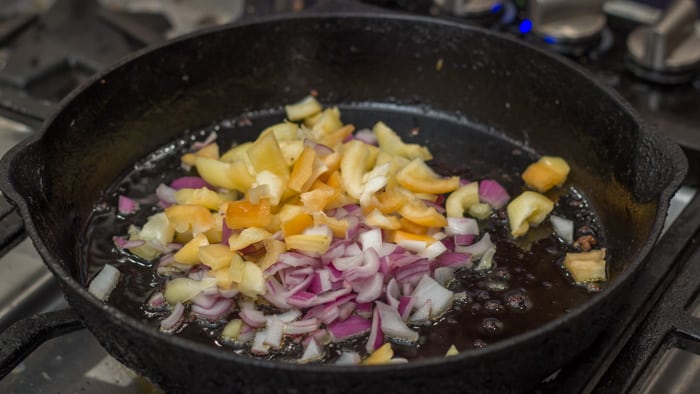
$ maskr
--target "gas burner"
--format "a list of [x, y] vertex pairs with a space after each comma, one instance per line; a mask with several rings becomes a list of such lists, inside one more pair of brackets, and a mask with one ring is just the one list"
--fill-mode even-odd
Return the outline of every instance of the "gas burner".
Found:
[[605, 30], [607, 19], [603, 11], [603, 0], [578, 0], [574, 2], [566, 0], [535, 0], [529, 2], [528, 14], [532, 25], [532, 30], [541, 40], [550, 45], [554, 50], [567, 55], [580, 55], [600, 44], [602, 35]]
[[434, 0], [435, 5], [448, 15], [464, 18], [485, 19], [495, 20], [499, 18], [503, 10], [503, 0]]
[[698, 11], [697, 6], [693, 0], [675, 0], [670, 5], [653, 25], [640, 27], [631, 32], [627, 40], [628, 55], [626, 61], [628, 68], [635, 74], [644, 79], [663, 84], [671, 84], [684, 83], [693, 79], [697, 72], [700, 65], [700, 30], [696, 26]]

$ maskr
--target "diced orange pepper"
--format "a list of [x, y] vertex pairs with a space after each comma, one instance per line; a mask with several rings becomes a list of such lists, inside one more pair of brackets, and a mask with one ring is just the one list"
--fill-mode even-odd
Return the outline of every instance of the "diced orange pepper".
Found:
[[217, 144], [213, 143], [199, 149], [195, 154], [195, 155], [199, 157], [203, 157], [215, 159], [219, 159], [219, 148]]
[[342, 154], [337, 151], [322, 158], [322, 160], [327, 168], [327, 173], [335, 172], [339, 170], [342, 158]]
[[316, 158], [316, 153], [314, 149], [310, 147], [305, 147], [301, 154], [295, 163], [289, 180], [287, 185], [290, 189], [299, 193], [306, 191], [307, 190], [302, 189], [312, 175], [314, 162]]
[[340, 194], [338, 190], [329, 186], [322, 182], [318, 181], [313, 184], [311, 191], [300, 194], [300, 198], [302, 203], [309, 212], [316, 212], [321, 211]]
[[284, 242], [274, 239], [268, 239], [263, 242], [266, 251], [264, 256], [258, 261], [260, 268], [264, 271], [272, 265], [278, 261], [280, 254], [286, 251], [286, 246]]
[[372, 212], [365, 217], [365, 223], [371, 226], [380, 228], [388, 230], [396, 230], [401, 228], [401, 224], [399, 220], [396, 216], [386, 216], [381, 213], [378, 209], [374, 209]]
[[334, 171], [327, 174], [329, 174], [324, 182], [328, 185], [336, 189], [342, 189], [342, 180], [340, 174], [337, 170]]
[[543, 193], [555, 186], [563, 184], [570, 170], [569, 166], [564, 159], [557, 157], [543, 156], [539, 161], [532, 164], [522, 173], [522, 178], [528, 186], [536, 190], [541, 193]]
[[240, 229], [250, 227], [265, 227], [271, 222], [272, 218], [270, 204], [267, 199], [263, 199], [257, 204], [253, 204], [248, 201], [237, 201], [228, 203], [225, 220], [228, 227], [232, 229]]
[[304, 230], [312, 226], [314, 222], [312, 216], [306, 213], [300, 213], [294, 217], [285, 221], [281, 223], [281, 229], [284, 237], [297, 234], [301, 234]]
[[431, 236], [423, 234], [416, 234], [400, 230], [390, 231], [388, 238], [389, 241], [397, 244], [402, 241], [415, 241], [426, 242], [428, 245], [436, 242], [436, 239]]
[[316, 225], [322, 224], [328, 226], [332, 231], [334, 236], [338, 238], [345, 238], [346, 236], [349, 223], [347, 219], [339, 219], [325, 215], [323, 212], [318, 214], [314, 215], [314, 221]]
[[319, 142], [331, 148], [335, 148], [341, 144], [346, 138], [352, 134], [355, 129], [354, 125], [348, 124], [324, 136]]
[[408, 232], [416, 234], [426, 234], [429, 228], [415, 223], [409, 220], [404, 217], [402, 217], [399, 221], [401, 225], [401, 229]]
[[417, 224], [428, 227], [443, 227], [447, 225], [447, 221], [443, 215], [438, 212], [435, 208], [427, 206], [418, 200], [413, 202], [409, 202], [401, 206], [399, 213], [409, 220]]
[[165, 213], [170, 223], [178, 233], [191, 232], [196, 235], [207, 231], [215, 227], [216, 220], [210, 211], [206, 208], [196, 205], [174, 205], [165, 209]]
[[383, 192], [380, 192], [376, 194], [377, 199], [379, 203], [378, 209], [385, 214], [389, 214], [398, 211], [402, 205], [403, 205], [408, 201], [405, 195], [399, 192], [394, 189], [390, 189]]
[[396, 179], [401, 186], [413, 192], [422, 193], [441, 194], [450, 192], [459, 188], [460, 184], [459, 177], [454, 176], [447, 178], [442, 178], [435, 174], [431, 168], [420, 158], [416, 158], [403, 168], [396, 173]]
[[390, 342], [386, 342], [386, 343], [374, 351], [368, 358], [364, 360], [363, 364], [368, 365], [378, 365], [385, 364], [389, 363], [392, 358], [394, 354]]

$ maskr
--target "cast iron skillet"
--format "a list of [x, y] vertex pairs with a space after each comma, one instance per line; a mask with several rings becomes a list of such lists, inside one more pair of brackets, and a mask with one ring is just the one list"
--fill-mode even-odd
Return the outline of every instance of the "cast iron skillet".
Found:
[[[472, 27], [411, 16], [334, 15], [273, 19], [199, 33], [125, 60], [72, 95], [39, 135], [14, 149], [1, 162], [0, 188], [19, 207], [28, 232], [47, 265], [59, 279], [69, 303], [100, 342], [116, 358], [170, 392], [329, 392], [518, 391], [527, 389], [586, 347], [611, 321], [628, 287], [660, 232], [671, 195], [679, 185], [688, 166], [680, 149], [667, 139], [654, 133], [622, 99], [565, 61], [511, 39]], [[466, 351], [455, 357], [368, 368], [289, 364], [242, 358], [225, 351], [200, 346], [176, 336], [165, 335], [87, 294], [85, 268], [78, 265], [81, 233], [94, 204], [112, 182], [150, 152], [179, 137], [186, 130], [194, 130], [232, 116], [259, 111], [281, 111], [281, 106], [305, 95], [312, 88], [321, 93], [324, 101], [355, 109], [358, 119], [414, 119], [406, 107], [428, 119], [441, 117], [454, 120], [454, 128], [426, 130], [422, 142], [441, 152], [436, 160], [446, 167], [464, 164], [468, 144], [462, 131], [476, 127], [533, 151], [564, 156], [572, 166], [571, 182], [589, 198], [600, 218], [608, 244], [613, 281], [603, 293], [551, 323], [480, 350]], [[435, 68], [441, 58], [442, 70]]]

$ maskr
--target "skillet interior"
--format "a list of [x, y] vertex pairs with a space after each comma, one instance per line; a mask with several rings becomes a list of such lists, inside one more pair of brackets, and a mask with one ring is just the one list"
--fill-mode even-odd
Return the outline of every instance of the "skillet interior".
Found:
[[[570, 181], [588, 196], [601, 220], [610, 251], [612, 271], [618, 274], [639, 263], [660, 229], [671, 180], [678, 165], [665, 142], [641, 128], [641, 122], [616, 96], [602, 91], [596, 83], [546, 54], [477, 29], [410, 18], [304, 17], [218, 30], [178, 42], [118, 66], [73, 97], [39, 139], [12, 158], [9, 183], [25, 198], [31, 222], [30, 232], [44, 258], [68, 283], [67, 289], [84, 316], [97, 310], [97, 302], [81, 300], [86, 295], [65, 273], [78, 277], [79, 236], [95, 201], [112, 182], [146, 154], [180, 136], [183, 130], [193, 130], [231, 116], [264, 109], [275, 109], [316, 89], [327, 103], [374, 102], [433, 109], [471, 122], [541, 153], [565, 156], [574, 169]], [[456, 143], [447, 147], [443, 159], [450, 163], [461, 161], [465, 150]], [[101, 316], [87, 325], [109, 329], [109, 318]], [[597, 330], [590, 331], [563, 353], [584, 345]], [[146, 329], [111, 310], [115, 319], [126, 319], [130, 328]], [[118, 344], [119, 352], [130, 345], [138, 346], [137, 338]], [[567, 323], [561, 320], [532, 335], [537, 335]], [[144, 360], [125, 360], [143, 369]], [[551, 356], [554, 364], [569, 356]], [[543, 365], [540, 375], [555, 367]], [[435, 64], [442, 58], [443, 68], [438, 71]]]

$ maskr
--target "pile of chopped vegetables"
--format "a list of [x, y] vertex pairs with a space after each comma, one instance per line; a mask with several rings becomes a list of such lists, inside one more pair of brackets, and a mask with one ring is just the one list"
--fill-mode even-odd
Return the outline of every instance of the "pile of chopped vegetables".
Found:
[[[242, 143], [221, 154], [214, 133], [181, 158], [183, 165], [198, 175], [179, 178], [156, 189], [162, 211], [151, 216], [140, 228], [132, 225], [127, 234], [113, 238], [117, 247], [148, 261], [157, 261], [158, 273], [167, 278], [163, 290], [150, 297], [149, 307], [169, 311], [159, 325], [164, 332], [175, 332], [190, 318], [226, 323], [220, 338], [246, 347], [252, 355], [266, 355], [292, 341], [303, 345], [303, 355], [295, 361], [302, 363], [323, 360], [326, 344], [360, 338], [366, 352], [344, 351], [336, 364], [377, 364], [407, 361], [394, 356], [391, 343], [415, 344], [420, 338], [414, 327], [432, 323], [445, 314], [462, 295], [448, 289], [456, 270], [489, 270], [494, 267], [495, 245], [489, 233], [480, 233], [479, 221], [505, 208], [512, 237], [517, 238], [549, 218], [557, 234], [568, 243], [573, 242], [573, 221], [550, 214], [555, 204], [542, 193], [564, 184], [570, 168], [562, 158], [544, 156], [521, 174], [529, 189], [512, 200], [502, 185], [491, 179], [476, 181], [438, 175], [427, 163], [433, 158], [427, 147], [404, 142], [390, 127], [380, 121], [370, 130], [355, 131], [353, 125], [342, 123], [338, 108], [324, 109], [312, 95], [286, 108], [287, 121], [265, 129], [255, 141]], [[606, 280], [605, 249], [567, 254], [563, 263], [577, 284]], [[105, 300], [118, 281], [120, 272], [108, 264], [90, 284], [90, 292]], [[128, 216], [139, 209], [138, 201], [119, 195], [119, 214]], [[449, 356], [459, 353], [454, 346], [445, 350]]]

